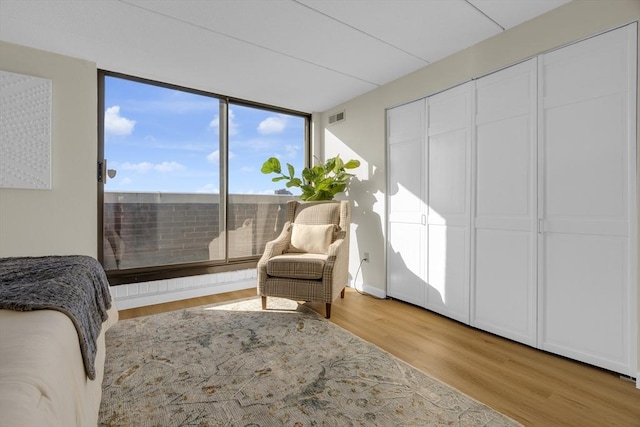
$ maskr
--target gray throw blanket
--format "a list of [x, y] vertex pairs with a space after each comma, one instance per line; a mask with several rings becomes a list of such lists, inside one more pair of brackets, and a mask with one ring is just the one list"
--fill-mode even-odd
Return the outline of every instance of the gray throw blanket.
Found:
[[0, 259], [0, 309], [7, 309], [19, 311], [29, 311], [41, 309], [57, 310], [67, 315], [73, 323], [77, 331], [86, 374], [91, 381], [96, 378], [95, 363], [97, 341], [103, 322], [108, 318], [107, 311], [111, 305], [111, 297], [105, 272], [98, 261], [88, 256], [48, 256], [46, 257], [17, 257]]

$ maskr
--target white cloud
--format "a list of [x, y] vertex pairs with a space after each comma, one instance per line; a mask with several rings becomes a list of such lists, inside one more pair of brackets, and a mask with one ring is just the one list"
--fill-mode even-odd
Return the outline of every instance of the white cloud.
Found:
[[130, 170], [135, 171], [141, 173], [145, 173], [152, 169], [153, 168], [153, 164], [149, 162], [145, 162], [135, 163], [126, 162], [122, 164], [118, 167], [124, 170]]
[[197, 193], [219, 193], [219, 188], [214, 185], [216, 184], [206, 184], [206, 185], [196, 190]]
[[122, 187], [124, 187], [129, 185], [133, 182], [129, 177], [125, 177], [117, 181], [117, 184]]
[[154, 170], [163, 173], [168, 173], [173, 172], [180, 171], [185, 169], [185, 166], [179, 163], [174, 161], [168, 162], [162, 162], [164, 163], [154, 165]]
[[[236, 136], [239, 132], [239, 127], [235, 119], [235, 115], [232, 109], [228, 109], [228, 123], [229, 121], [228, 128], [228, 132], [229, 136]], [[220, 119], [219, 115], [216, 115], [212, 121], [210, 122], [209, 127], [216, 129], [219, 129], [219, 125]]]
[[219, 162], [219, 150], [215, 150], [207, 156], [207, 161], [209, 161], [211, 163], [215, 164]]
[[[215, 164], [219, 163], [220, 158], [220, 154], [218, 149], [207, 155], [207, 161], [213, 164]], [[230, 151], [228, 154], [229, 159], [231, 159], [235, 157], [234, 153]]]
[[282, 115], [275, 116], [269, 117], [261, 122], [256, 130], [261, 134], [268, 134], [279, 133], [283, 131], [286, 127], [287, 123], [287, 116]]
[[133, 131], [136, 121], [120, 116], [120, 106], [115, 105], [106, 109], [105, 114], [104, 121], [105, 133], [119, 136], [130, 135]]
[[[274, 152], [269, 155], [278, 159], [282, 163], [283, 169], [285, 166], [284, 162], [298, 163], [298, 156], [303, 147], [299, 145], [295, 145], [287, 144], [281, 152]], [[296, 172], [298, 175], [301, 171], [296, 166]]]
[[250, 173], [256, 170], [254, 169], [256, 168], [249, 166], [244, 166], [240, 168], [240, 171], [244, 173]]
[[296, 158], [298, 153], [301, 148], [301, 146], [297, 145], [286, 145], [285, 150], [287, 157], [292, 158]]
[[155, 164], [150, 162], [146, 162], [134, 163], [126, 162], [118, 166], [124, 170], [131, 170], [140, 173], [146, 173], [153, 170], [154, 171], [162, 173], [167, 173], [179, 171], [184, 170], [185, 166], [179, 163], [174, 161], [168, 162], [164, 162]]

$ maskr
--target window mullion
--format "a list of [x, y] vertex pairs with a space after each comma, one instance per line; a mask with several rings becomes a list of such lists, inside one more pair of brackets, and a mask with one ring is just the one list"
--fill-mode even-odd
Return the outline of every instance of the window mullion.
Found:
[[227, 219], [228, 215], [228, 162], [229, 144], [228, 107], [229, 105], [227, 99], [220, 99], [219, 104], [219, 134], [220, 166], [219, 170], [220, 176], [220, 188], [219, 195], [220, 199], [219, 212], [219, 223], [220, 235], [224, 237], [225, 246], [224, 256], [225, 262], [228, 262], [229, 255], [228, 223]]

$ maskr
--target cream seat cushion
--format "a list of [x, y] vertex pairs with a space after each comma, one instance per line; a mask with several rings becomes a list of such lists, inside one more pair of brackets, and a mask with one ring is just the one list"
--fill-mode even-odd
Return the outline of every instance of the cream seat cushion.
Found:
[[326, 261], [328, 257], [326, 254], [298, 253], [286, 253], [286, 254], [275, 256], [268, 261], [267, 268], [267, 275], [282, 278], [315, 280], [321, 279]]

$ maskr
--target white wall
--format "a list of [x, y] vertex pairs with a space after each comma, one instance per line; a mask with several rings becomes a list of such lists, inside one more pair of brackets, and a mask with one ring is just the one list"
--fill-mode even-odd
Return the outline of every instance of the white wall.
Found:
[[[377, 295], [384, 295], [386, 291], [385, 246], [385, 197], [386, 191], [385, 154], [385, 109], [430, 95], [544, 52], [584, 38], [640, 19], [640, 2], [636, 0], [601, 0], [587, 1], [574, 1], [537, 18], [435, 63], [330, 110], [320, 114], [320, 122], [315, 124], [321, 131], [326, 157], [339, 153], [345, 159], [353, 157], [361, 160], [363, 166], [357, 170], [357, 179], [353, 180], [347, 197], [353, 201], [353, 229], [351, 243], [350, 273], [353, 278], [364, 252], [369, 252], [371, 262], [363, 264], [356, 286]], [[346, 121], [328, 126], [328, 115], [345, 110]], [[640, 292], [638, 292], [638, 305], [640, 314]]]
[[97, 191], [96, 172], [97, 150], [97, 69], [94, 63], [6, 43], [0, 41], [0, 70], [40, 77], [52, 80], [52, 135], [51, 140], [52, 190], [0, 189], [0, 256], [27, 256], [81, 254], [97, 257]]

